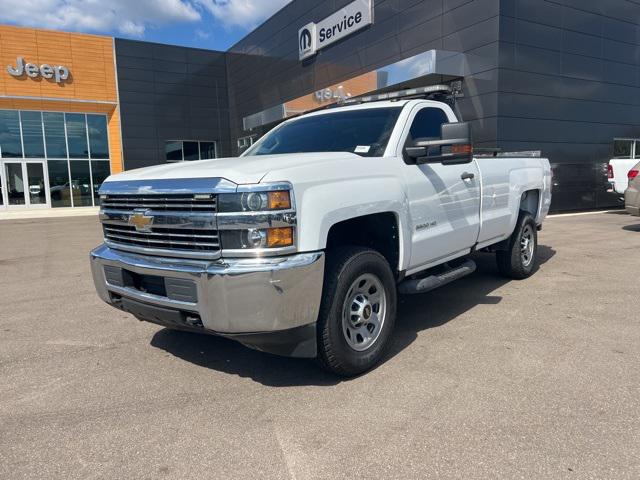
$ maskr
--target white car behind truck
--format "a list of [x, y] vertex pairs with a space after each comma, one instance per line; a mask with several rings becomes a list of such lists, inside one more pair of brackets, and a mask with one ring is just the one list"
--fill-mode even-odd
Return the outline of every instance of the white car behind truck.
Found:
[[635, 139], [614, 139], [614, 157], [608, 163], [607, 173], [609, 186], [608, 191], [617, 194], [620, 200], [624, 202], [624, 196], [629, 184], [629, 173], [638, 162], [640, 155], [640, 148], [639, 141]]
[[102, 300], [141, 319], [169, 327], [225, 336], [262, 351], [297, 357], [312, 357], [330, 371], [347, 376], [360, 374], [378, 364], [392, 338], [398, 293], [422, 293], [474, 272], [475, 264], [466, 257], [477, 249], [495, 251], [500, 272], [510, 278], [525, 279], [537, 269], [537, 233], [550, 208], [551, 169], [548, 160], [533, 156], [473, 156], [469, 125], [459, 122], [448, 103], [427, 99], [372, 100], [318, 111], [286, 121], [268, 133], [239, 158], [218, 159], [150, 167], [109, 177], [100, 190], [104, 243], [91, 253], [92, 276]]

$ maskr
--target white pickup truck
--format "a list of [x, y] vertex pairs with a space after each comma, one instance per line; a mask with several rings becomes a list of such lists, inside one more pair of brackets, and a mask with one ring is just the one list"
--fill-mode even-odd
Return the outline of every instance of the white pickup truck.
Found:
[[629, 184], [629, 173], [638, 162], [638, 159], [630, 158], [612, 158], [608, 164], [608, 170], [609, 192], [614, 192], [619, 195], [620, 200], [624, 200], [624, 196]]
[[141, 319], [168, 327], [226, 336], [255, 349], [282, 355], [317, 358], [322, 367], [345, 377], [360, 374], [378, 363], [390, 343], [396, 315], [397, 294], [425, 292], [473, 272], [475, 264], [465, 256], [482, 249], [495, 252], [500, 273], [521, 280], [534, 273], [537, 263], [537, 235], [551, 203], [551, 169], [547, 159], [523, 156], [473, 157], [469, 125], [458, 121], [450, 105], [439, 100], [401, 99], [372, 101], [326, 109], [288, 120], [269, 132], [240, 157], [155, 166], [111, 176], [100, 188], [104, 243], [91, 253], [92, 276], [102, 300]]

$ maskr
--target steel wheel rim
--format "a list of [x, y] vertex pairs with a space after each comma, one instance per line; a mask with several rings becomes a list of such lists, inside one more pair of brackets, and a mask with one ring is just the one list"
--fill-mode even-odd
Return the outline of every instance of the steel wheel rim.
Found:
[[533, 262], [535, 246], [535, 238], [533, 228], [529, 225], [525, 225], [522, 232], [520, 239], [520, 245], [521, 259], [524, 266], [527, 267]]
[[359, 276], [351, 285], [347, 291], [342, 311], [342, 329], [344, 338], [351, 349], [358, 351], [364, 351], [370, 348], [375, 344], [379, 337], [385, 322], [387, 310], [387, 293], [381, 281], [376, 275], [368, 273]]

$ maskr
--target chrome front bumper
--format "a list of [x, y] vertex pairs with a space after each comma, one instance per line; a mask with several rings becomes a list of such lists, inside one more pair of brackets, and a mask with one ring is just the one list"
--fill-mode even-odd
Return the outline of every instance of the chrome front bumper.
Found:
[[[109, 304], [132, 313], [142, 320], [232, 337], [249, 346], [263, 350], [286, 355], [310, 357], [315, 356], [315, 324], [318, 314], [323, 284], [324, 264], [324, 252], [314, 252], [280, 257], [253, 259], [222, 259], [215, 261], [200, 261], [147, 256], [124, 252], [102, 245], [90, 253], [91, 265], [94, 282], [99, 296]], [[162, 295], [152, 293], [135, 282], [122, 281], [122, 275], [162, 280], [173, 287]], [[275, 342], [278, 348], [269, 347]], [[287, 344], [289, 336], [293, 343]], [[272, 335], [274, 342], [268, 341]]]

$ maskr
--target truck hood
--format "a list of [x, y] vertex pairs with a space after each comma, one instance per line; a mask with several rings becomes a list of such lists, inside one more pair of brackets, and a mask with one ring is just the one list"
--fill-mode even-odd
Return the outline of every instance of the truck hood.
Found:
[[[331, 164], [341, 160], [362, 160], [362, 157], [352, 153], [344, 152], [324, 152], [320, 153], [303, 153], [223, 158], [208, 160], [173, 163], [127, 171], [110, 177], [107, 181], [111, 182], [141, 180], [208, 178], [223, 178], [238, 184], [252, 184], [259, 183], [269, 172], [273, 173], [293, 167], [299, 167], [312, 164], [316, 166], [323, 163]], [[280, 180], [290, 180], [285, 177]]]

